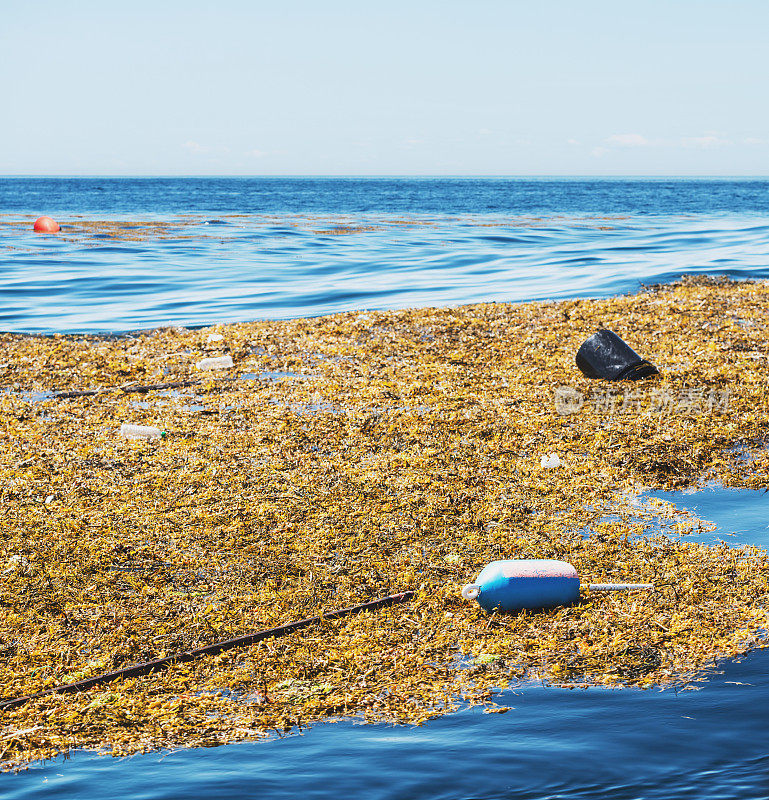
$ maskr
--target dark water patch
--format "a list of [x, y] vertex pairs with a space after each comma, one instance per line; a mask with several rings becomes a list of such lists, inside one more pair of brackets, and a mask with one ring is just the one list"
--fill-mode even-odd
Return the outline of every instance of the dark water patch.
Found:
[[240, 377], [241, 380], [253, 380], [276, 381], [285, 379], [306, 380], [315, 376], [285, 370], [283, 371], [265, 371], [257, 373], [243, 373]]
[[696, 691], [572, 690], [532, 686], [498, 695], [497, 702], [512, 709], [507, 714], [485, 714], [478, 708], [436, 719], [419, 728], [343, 723], [316, 726], [301, 735], [216, 748], [141, 755], [121, 760], [77, 753], [67, 763], [61, 758], [19, 774], [0, 776], [8, 800], [75, 798], [86, 800], [114, 796], [129, 800], [143, 798], [237, 798], [259, 796], [274, 798], [329, 798], [343, 796], [373, 800], [449, 800], [486, 799], [565, 800], [765, 800], [767, 768], [764, 716], [755, 703], [769, 691], [769, 652], [763, 651], [727, 663]]
[[[101, 245], [95, 247], [81, 248], [85, 251], [93, 258], [97, 258], [104, 255], [113, 254], [118, 254], [124, 256], [133, 254], [152, 253], [151, 248], [144, 248], [133, 245], [119, 244], [105, 246]], [[115, 239], [111, 236], [102, 238], [109, 239]]]

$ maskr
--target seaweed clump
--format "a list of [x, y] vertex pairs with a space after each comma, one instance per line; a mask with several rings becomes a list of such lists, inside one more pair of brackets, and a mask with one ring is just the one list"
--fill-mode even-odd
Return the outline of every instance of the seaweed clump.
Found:
[[[490, 705], [498, 689], [535, 678], [559, 685], [687, 686], [718, 662], [766, 643], [769, 560], [762, 549], [693, 543], [664, 532], [687, 533], [698, 521], [670, 517], [655, 534], [649, 521], [663, 511], [640, 508], [634, 498], [643, 487], [680, 487], [708, 478], [730, 485], [769, 486], [767, 375], [769, 285], [698, 279], [611, 299], [342, 314], [322, 318], [216, 326], [207, 330], [164, 329], [127, 337], [1, 335], [0, 672], [5, 697], [13, 697], [395, 592], [415, 590], [411, 603], [316, 625], [292, 635], [73, 695], [50, 696], [1, 713], [0, 762], [8, 769], [79, 746], [123, 754], [161, 747], [206, 745], [255, 738], [343, 716], [417, 724], [469, 702]], [[493, 558], [564, 558], [589, 580], [653, 582], [655, 593], [584, 597], [574, 606], [541, 612], [489, 616], [459, 597], [459, 588]], [[597, 327], [609, 327], [648, 355], [663, 373], [642, 385], [618, 386], [588, 382], [574, 367], [573, 353]], [[164, 428], [166, 438], [149, 442], [124, 441], [116, 431], [126, 421]], [[237, 368], [208, 374], [194, 368], [201, 356], [231, 354]], [[563, 467], [543, 471], [540, 457], [557, 452]], [[572, 399], [567, 409], [557, 403], [565, 386]]]

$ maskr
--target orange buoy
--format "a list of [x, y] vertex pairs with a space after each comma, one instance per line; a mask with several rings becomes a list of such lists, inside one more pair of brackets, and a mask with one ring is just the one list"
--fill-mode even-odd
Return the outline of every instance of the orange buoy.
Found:
[[40, 216], [34, 223], [34, 231], [44, 233], [54, 233], [60, 231], [60, 227], [56, 221], [47, 216]]

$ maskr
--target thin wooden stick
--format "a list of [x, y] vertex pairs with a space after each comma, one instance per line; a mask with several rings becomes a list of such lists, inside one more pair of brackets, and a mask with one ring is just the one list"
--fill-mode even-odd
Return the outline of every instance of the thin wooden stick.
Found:
[[201, 384], [201, 380], [191, 380], [187, 381], [173, 382], [149, 385], [133, 385], [118, 387], [109, 387], [104, 389], [86, 390], [58, 391], [52, 394], [53, 399], [68, 399], [80, 397], [91, 396], [107, 393], [113, 391], [121, 391], [124, 393], [146, 393], [153, 390], [157, 390], [188, 387]]
[[84, 691], [95, 686], [115, 680], [146, 675], [163, 669], [173, 664], [188, 662], [209, 655], [214, 655], [233, 648], [251, 645], [264, 639], [284, 636], [304, 627], [326, 620], [339, 618], [359, 611], [376, 609], [405, 601], [413, 597], [414, 591], [406, 591], [401, 593], [388, 596], [355, 606], [325, 613], [314, 617], [291, 622], [278, 627], [259, 631], [209, 645], [190, 651], [184, 651], [159, 659], [138, 664], [118, 670], [101, 674], [94, 677], [48, 689], [35, 694], [0, 701], [0, 709], [6, 710], [18, 707], [29, 701], [52, 695]]

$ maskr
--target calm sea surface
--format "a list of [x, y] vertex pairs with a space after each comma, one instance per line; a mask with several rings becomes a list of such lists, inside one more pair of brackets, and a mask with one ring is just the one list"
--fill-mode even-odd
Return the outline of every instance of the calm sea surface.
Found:
[[[769, 183], [765, 181], [604, 180], [182, 179], [0, 179], [0, 330], [47, 332], [120, 331], [164, 325], [203, 325], [215, 322], [319, 315], [338, 311], [601, 295], [632, 291], [642, 283], [666, 282], [690, 271], [741, 277], [769, 275]], [[31, 220], [42, 213], [54, 216], [64, 228], [58, 235], [32, 235]]]
[[[717, 180], [183, 179], [0, 179], [0, 331], [105, 331], [324, 314], [341, 310], [610, 295], [694, 273], [769, 278], [769, 181]], [[419, 800], [517, 798], [524, 800], [767, 800], [769, 796], [769, 650], [723, 663], [693, 691], [576, 690], [531, 686], [501, 695], [498, 701], [515, 709], [503, 716], [470, 709], [412, 728], [344, 723], [319, 725], [305, 733], [267, 742], [114, 759], [79, 753], [0, 778], [2, 798], [132, 798], [364, 798], [372, 800]], [[657, 494], [718, 524], [714, 537], [766, 547], [769, 541], [769, 494], [708, 489], [694, 494]], [[48, 213], [64, 226], [59, 235], [32, 234], [31, 219]]]

